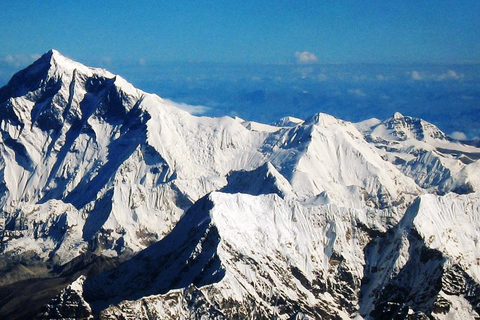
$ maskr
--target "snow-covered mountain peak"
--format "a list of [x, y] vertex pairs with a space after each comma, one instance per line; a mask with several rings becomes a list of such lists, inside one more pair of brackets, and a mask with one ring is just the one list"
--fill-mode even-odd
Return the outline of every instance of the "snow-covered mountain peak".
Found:
[[393, 116], [393, 119], [398, 120], [402, 119], [405, 117], [399, 112], [395, 112]]
[[412, 178], [420, 187], [431, 190], [435, 190], [441, 194], [451, 191], [458, 193], [467, 193], [480, 188], [479, 182], [474, 176], [467, 172], [475, 171], [480, 154], [480, 148], [470, 145], [466, 145], [450, 139], [436, 126], [424, 120], [408, 116], [404, 116], [397, 112], [392, 117], [382, 121], [375, 119], [365, 120], [354, 125], [365, 135], [365, 139], [376, 147], [378, 151], [382, 154], [382, 158], [392, 163], [406, 175]]
[[[122, 78], [102, 69], [87, 67], [64, 56], [55, 50], [50, 50], [31, 65], [14, 75], [7, 85], [0, 89], [1, 118], [9, 123], [30, 127], [35, 126], [46, 132], [52, 130], [57, 132], [67, 124], [71, 124], [75, 121], [85, 122], [92, 114], [111, 118], [128, 112], [144, 93], [136, 89]], [[4, 124], [4, 129], [10, 131]]]
[[313, 198], [321, 197], [323, 202], [354, 207], [368, 205], [373, 207], [382, 208], [395, 203], [399, 204], [405, 201], [409, 193], [416, 193], [417, 188], [414, 181], [404, 176], [391, 164], [385, 161], [373, 146], [366, 141], [364, 135], [351, 123], [326, 114], [320, 113], [306, 120], [304, 124], [288, 129], [274, 147], [274, 152], [271, 162], [290, 183], [296, 195], [303, 200], [309, 201]]
[[340, 125], [344, 125], [344, 121], [334, 117], [334, 116], [320, 112], [309, 118], [305, 120], [304, 124], [309, 125], [315, 125], [326, 128]]
[[281, 127], [294, 127], [303, 123], [305, 121], [303, 120], [295, 117], [289, 116], [287, 116], [280, 119], [280, 120], [274, 123], [273, 124], [273, 125]]
[[65, 81], [70, 80], [70, 77], [75, 77], [78, 79], [84, 78], [103, 79], [112, 79], [115, 85], [119, 90], [129, 94], [136, 94], [140, 91], [132, 86], [130, 83], [120, 76], [112, 73], [107, 70], [100, 68], [88, 67], [61, 54], [58, 50], [52, 49], [46, 53], [38, 60], [48, 61], [50, 65], [50, 73], [53, 75], [57, 75]]
[[388, 140], [404, 141], [410, 139], [414, 139], [420, 141], [430, 142], [433, 140], [442, 140], [447, 141], [448, 137], [436, 126], [428, 122], [421, 119], [408, 116], [404, 116], [397, 111], [392, 118], [387, 119], [376, 126], [372, 127], [371, 136], [377, 137]]
[[104, 69], [98, 68], [88, 67], [63, 55], [54, 48], [44, 54], [29, 66], [15, 74], [6, 86], [0, 89], [0, 103], [7, 99], [24, 96], [31, 101], [36, 101], [39, 96], [48, 93], [53, 94], [62, 89], [66, 90], [65, 95], [70, 94], [70, 91], [78, 91], [79, 87], [88, 92], [95, 91], [100, 91], [102, 84], [112, 84], [117, 87], [117, 91], [132, 95], [140, 96], [141, 91], [135, 88], [123, 78]]
[[115, 77], [115, 75], [111, 73], [104, 69], [88, 67], [63, 55], [59, 51], [52, 49], [45, 54], [38, 60], [44, 63], [48, 63], [50, 66], [50, 72], [57, 75], [61, 76], [65, 76], [72, 73], [75, 69], [76, 72], [84, 74], [86, 76], [99, 76], [109, 78]]
[[289, 182], [277, 170], [270, 162], [267, 162], [253, 171], [235, 171], [230, 173], [227, 178], [228, 182], [228, 185], [220, 191], [228, 193], [240, 193], [256, 195], [274, 193], [283, 198], [292, 198], [294, 197], [292, 188]]
[[80, 63], [70, 59], [63, 55], [58, 51], [54, 49], [51, 49], [42, 56], [43, 60], [45, 61], [49, 61], [51, 66], [52, 65], [63, 66], [67, 67], [69, 65], [71, 66], [76, 65], [80, 65]]
[[93, 77], [100, 78], [107, 78], [111, 79], [116, 76], [104, 69], [88, 67], [65, 56], [56, 50], [52, 49], [44, 54], [31, 65], [15, 74], [7, 86], [13, 89], [17, 89], [17, 93], [13, 96], [20, 96], [30, 91], [34, 91], [39, 88], [51, 86], [63, 82], [69, 83], [75, 75], [79, 78]]

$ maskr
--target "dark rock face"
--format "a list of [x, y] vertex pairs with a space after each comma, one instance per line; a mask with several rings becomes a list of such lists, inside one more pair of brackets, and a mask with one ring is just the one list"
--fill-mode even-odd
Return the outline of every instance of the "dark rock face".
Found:
[[[369, 315], [376, 319], [383, 319], [388, 318], [397, 319], [403, 319], [414, 314], [419, 317], [429, 316], [433, 310], [436, 299], [442, 287], [443, 267], [445, 260], [440, 252], [426, 247], [414, 229], [407, 237], [409, 244], [409, 258], [405, 265], [397, 272], [393, 271], [389, 278], [383, 286], [375, 289], [374, 294], [376, 298], [374, 308]], [[363, 280], [366, 285], [373, 280], [379, 272], [385, 272], [385, 270], [372, 270], [367, 264], [366, 270], [371, 270], [366, 276]], [[376, 242], [388, 242], [392, 240], [383, 238], [374, 240]], [[367, 247], [366, 250], [371, 249]]]
[[[478, 312], [479, 294], [479, 286], [458, 264], [453, 264], [442, 252], [428, 247], [412, 223], [421, 201], [417, 200], [409, 209], [402, 220], [394, 228], [374, 239], [365, 248], [366, 263], [365, 273], [362, 283], [360, 305], [360, 313], [364, 316], [369, 316], [375, 319], [430, 319], [435, 318], [435, 314], [447, 314], [450, 310], [451, 304], [444, 296], [460, 296], [466, 299], [474, 311]], [[409, 259], [401, 266], [396, 266], [401, 250], [407, 250], [408, 254], [404, 254]]]
[[83, 279], [82, 277], [77, 282], [64, 289], [61, 293], [54, 298], [47, 304], [41, 308], [40, 312], [37, 314], [36, 319], [93, 319], [92, 311], [89, 305], [84, 300], [81, 295], [81, 291], [76, 291], [80, 289]]

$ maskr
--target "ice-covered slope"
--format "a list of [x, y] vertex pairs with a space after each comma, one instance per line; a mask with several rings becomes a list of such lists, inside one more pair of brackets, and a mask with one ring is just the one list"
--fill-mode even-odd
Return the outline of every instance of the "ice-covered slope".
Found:
[[[86, 246], [87, 242], [97, 237], [104, 237], [102, 230], [122, 229], [127, 243], [134, 248], [151, 239], [140, 235], [131, 234], [127, 224], [132, 224], [136, 231], [146, 229], [144, 234], [149, 234], [148, 225], [154, 228], [154, 236], [170, 229], [163, 221], [181, 214], [175, 203], [173, 194], [168, 195], [170, 188], [158, 184], [167, 182], [173, 173], [159, 154], [146, 143], [147, 122], [150, 117], [140, 106], [145, 94], [134, 88], [123, 79], [104, 70], [88, 68], [64, 57], [55, 51], [50, 51], [28, 68], [15, 75], [6, 87], [0, 90], [0, 108], [2, 115], [0, 122], [3, 192], [3, 208], [7, 230], [16, 241], [25, 240], [24, 246], [18, 247], [6, 237], [3, 242], [5, 251], [21, 249], [54, 256], [63, 264]], [[41, 208], [68, 204], [74, 208], [65, 211], [58, 232], [50, 232], [49, 227], [41, 224], [52, 219], [50, 211]], [[66, 256], [60, 253], [59, 249], [67, 238], [78, 245]], [[139, 214], [139, 219], [132, 218], [134, 209], [140, 212], [148, 211], [149, 217]], [[148, 202], [141, 199], [142, 187], [151, 190], [147, 196]], [[96, 247], [109, 239], [98, 239], [89, 245]], [[129, 207], [128, 216], [122, 216], [126, 203]], [[111, 238], [110, 250], [115, 247], [115, 237]], [[44, 239], [46, 248], [36, 247]], [[72, 225], [62, 221], [80, 220]], [[163, 207], [154, 204], [163, 201]], [[36, 211], [44, 212], [39, 216]]]
[[[213, 193], [193, 206], [177, 225], [170, 235], [113, 271], [88, 280], [83, 288], [88, 305], [104, 319], [157, 316], [168, 320], [179, 317], [194, 318], [202, 315], [217, 319], [244, 317], [289, 319], [293, 316], [316, 318], [369, 318], [378, 319], [413, 316], [420, 317], [427, 315], [435, 319], [463, 319], [478, 316], [479, 284], [478, 242], [480, 194], [439, 196], [425, 195], [416, 200], [399, 223], [387, 232], [384, 223], [390, 218], [387, 211], [368, 211], [340, 208], [332, 205], [311, 207], [283, 200], [276, 195], [253, 195]], [[85, 300], [78, 300], [79, 305], [85, 305]]]
[[[64, 239], [77, 245], [70, 249], [73, 255], [86, 249], [109, 255], [118, 255], [125, 251], [136, 251], [159, 239], [172, 229], [182, 212], [207, 193], [223, 188], [228, 182], [226, 176], [230, 171], [253, 170], [269, 162], [273, 164], [272, 171], [279, 171], [278, 180], [295, 197], [305, 200], [359, 207], [366, 203], [375, 207], [384, 207], [393, 203], [404, 203], [411, 193], [418, 193], [415, 184], [382, 159], [351, 124], [320, 114], [294, 127], [271, 130], [250, 130], [234, 119], [227, 117], [217, 119], [193, 116], [177, 108], [169, 101], [136, 89], [123, 79], [104, 70], [85, 67], [52, 50], [26, 69], [18, 73], [0, 92], [0, 121], [1, 145], [2, 203], [9, 235], [4, 240], [4, 251], [21, 250], [11, 239], [20, 238], [26, 241], [42, 238], [46, 246], [44, 251], [36, 242], [21, 248], [39, 253], [56, 251], [62, 263], [67, 262], [72, 255], [63, 256], [59, 251]], [[52, 237], [46, 227], [35, 227], [39, 222], [51, 219], [47, 213], [37, 219], [31, 213], [52, 205], [51, 200], [60, 206], [70, 204], [75, 208], [67, 211], [68, 221], [81, 218], [72, 230], [67, 224], [62, 234]], [[260, 190], [263, 186], [252, 186]], [[39, 233], [35, 229], [45, 230]]]
[[[11, 237], [29, 239], [39, 237], [50, 243], [44, 251], [38, 246], [38, 242], [23, 246], [24, 251], [34, 249], [37, 253], [56, 251], [62, 262], [67, 262], [71, 255], [63, 256], [58, 250], [65, 235], [78, 245], [71, 254], [82, 250], [88, 241], [92, 250], [103, 247], [115, 255], [127, 248], [135, 251], [158, 239], [171, 229], [185, 208], [206, 193], [221, 187], [226, 183], [225, 175], [231, 170], [254, 168], [263, 162], [263, 157], [256, 149], [261, 143], [265, 134], [252, 132], [230, 118], [214, 119], [198, 118], [172, 106], [169, 101], [137, 90], [121, 78], [101, 69], [88, 68], [67, 58], [52, 49], [31, 66], [18, 74], [0, 92], [1, 171], [4, 192], [2, 196], [7, 228]], [[44, 227], [35, 227], [39, 222], [51, 219], [46, 212], [41, 218], [34, 218], [33, 212], [52, 205], [51, 201], [73, 205], [74, 210], [67, 211], [68, 220], [75, 219], [72, 215], [83, 217], [74, 230], [64, 225], [62, 233], [53, 238]], [[6, 251], [19, 249], [7, 236], [4, 240]], [[46, 231], [39, 233], [35, 228]]]
[[[220, 118], [197, 117], [179, 109], [174, 102], [138, 90], [120, 77], [101, 69], [88, 68], [52, 50], [17, 75], [0, 91], [0, 241], [0, 306], [0, 317], [13, 317], [16, 293], [28, 300], [40, 276], [50, 298], [54, 287], [59, 293], [43, 309], [19, 313], [49, 317], [99, 316], [106, 318], [197, 318], [273, 317], [286, 318], [307, 316], [317, 318], [385, 317], [388, 313], [423, 313], [436, 318], [475, 316], [478, 283], [477, 234], [478, 193], [457, 196], [480, 189], [480, 148], [451, 140], [431, 123], [398, 114], [384, 121], [374, 119], [356, 125], [319, 112], [305, 121], [286, 117], [273, 126], [226, 117]], [[46, 301], [46, 295], [34, 301]], [[427, 288], [417, 283], [432, 284]]]
[[412, 194], [416, 194], [420, 191], [414, 181], [400, 173], [393, 165], [383, 160], [380, 155], [364, 138], [354, 125], [325, 114], [320, 113], [306, 120], [303, 124], [270, 136], [265, 149], [269, 159], [290, 182], [294, 190], [301, 199], [309, 199], [315, 197], [322, 198], [324, 202], [331, 202], [349, 207], [360, 207], [365, 205], [382, 208], [390, 205], [403, 203]]
[[[127, 317], [146, 317], [145, 309], [162, 318], [187, 316], [205, 303], [210, 307], [204, 311], [211, 317], [221, 315], [227, 318], [240, 317], [280, 318], [287, 319], [294, 314], [305, 314], [313, 317], [330, 316], [340, 316], [346, 319], [357, 312], [357, 294], [362, 275], [363, 256], [362, 247], [372, 239], [368, 233], [386, 229], [378, 222], [387, 216], [387, 212], [344, 209], [333, 206], [311, 207], [283, 200], [275, 194], [254, 196], [243, 194], [212, 193], [191, 208], [167, 237], [113, 271], [85, 281], [85, 297], [95, 311], [102, 311], [104, 318]], [[180, 300], [175, 307], [180, 314], [170, 315], [171, 310], [165, 310], [173, 295]], [[125, 301], [118, 306], [102, 310], [110, 304], [146, 296], [150, 298], [132, 302]]]
[[375, 145], [382, 157], [396, 165], [404, 174], [414, 179], [419, 186], [432, 192], [445, 193], [451, 191], [459, 193], [466, 193], [480, 190], [480, 185], [476, 174], [471, 174], [478, 171], [480, 155], [480, 148], [460, 143], [449, 138], [434, 125], [418, 118], [404, 116], [397, 112], [393, 117], [381, 122], [373, 121], [367, 121], [357, 124], [357, 128], [364, 132], [368, 141]]
[[228, 183], [221, 191], [228, 193], [242, 193], [254, 195], [269, 194], [273, 193], [278, 195], [283, 198], [287, 198], [291, 199], [295, 198], [291, 185], [275, 168], [271, 163], [268, 162], [252, 171], [231, 171], [227, 177]]
[[377, 318], [396, 317], [405, 318], [408, 314], [427, 315], [435, 319], [469, 319], [478, 317], [480, 296], [479, 272], [480, 268], [479, 227], [480, 195], [477, 193], [466, 195], [449, 194], [445, 196], [424, 195], [418, 198], [412, 205], [398, 225], [385, 234], [371, 242], [365, 250], [366, 259], [365, 274], [362, 288], [361, 313], [371, 315]]

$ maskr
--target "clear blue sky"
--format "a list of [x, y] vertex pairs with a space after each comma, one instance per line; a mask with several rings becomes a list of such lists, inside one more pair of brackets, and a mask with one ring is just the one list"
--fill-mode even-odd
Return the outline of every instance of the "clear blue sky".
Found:
[[40, 54], [54, 47], [66, 55], [81, 61], [100, 59], [119, 61], [168, 61], [251, 62], [274, 63], [295, 62], [295, 52], [309, 51], [317, 57], [319, 62], [333, 63], [366, 62], [378, 63], [405, 62], [447, 62], [480, 61], [480, 0], [370, 0], [366, 1], [356, 0], [323, 1], [303, 0], [185, 1], [125, 1], [121, 0], [83, 1], [18, 1], [2, 1], [0, 12], [0, 60], [7, 56]]

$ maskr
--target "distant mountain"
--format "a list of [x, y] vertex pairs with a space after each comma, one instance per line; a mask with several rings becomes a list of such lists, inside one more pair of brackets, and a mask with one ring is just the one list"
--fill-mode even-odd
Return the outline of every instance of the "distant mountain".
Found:
[[52, 50], [15, 76], [0, 91], [0, 203], [2, 207], [0, 269], [0, 317], [12, 319], [89, 318], [113, 319], [244, 318], [276, 318], [280, 319], [422, 317], [442, 319], [479, 317], [480, 271], [477, 224], [480, 202], [480, 148], [450, 139], [433, 124], [397, 113], [385, 121], [374, 119], [355, 124], [319, 112], [306, 120], [286, 117], [271, 125], [227, 117], [217, 118], [197, 117], [179, 109], [173, 102], [136, 89], [124, 79], [105, 70], [86, 67]]

